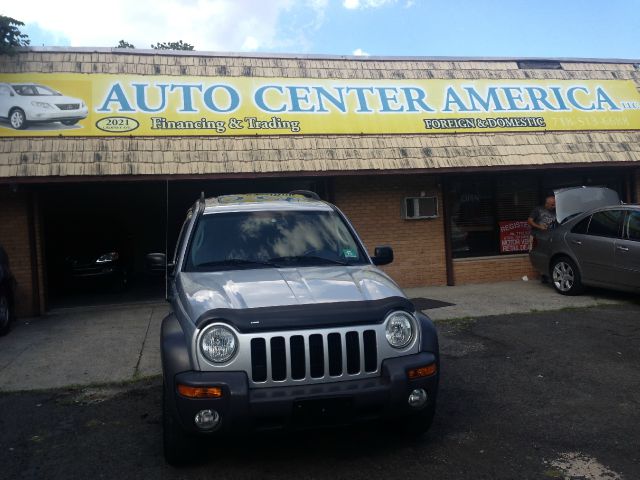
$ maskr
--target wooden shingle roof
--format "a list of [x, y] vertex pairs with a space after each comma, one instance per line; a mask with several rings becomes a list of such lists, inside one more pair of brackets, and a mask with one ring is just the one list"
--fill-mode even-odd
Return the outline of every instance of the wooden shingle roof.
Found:
[[[640, 161], [640, 131], [594, 131], [588, 132], [562, 132], [454, 134], [281, 136], [243, 137], [66, 137], [0, 138], [0, 181], [18, 177], [156, 175], [225, 175], [342, 173], [396, 171], [432, 171], [588, 164], [627, 164]], [[52, 72], [169, 75], [371, 79], [426, 79], [430, 78], [497, 79], [632, 80], [640, 88], [640, 72], [634, 63], [561, 62], [562, 70], [519, 69], [516, 61], [500, 60], [367, 59], [270, 57], [174, 55], [153, 53], [115, 52], [105, 49], [95, 53], [83, 51], [28, 51], [13, 57], [0, 56], [0, 71], [7, 73]]]

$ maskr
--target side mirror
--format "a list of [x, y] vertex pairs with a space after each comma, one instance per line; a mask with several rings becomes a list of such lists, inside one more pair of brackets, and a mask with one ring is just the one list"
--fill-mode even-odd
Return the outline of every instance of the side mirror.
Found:
[[166, 270], [169, 275], [173, 275], [173, 270], [175, 266], [174, 262], [167, 263], [166, 255], [163, 253], [150, 253], [145, 256], [145, 268], [148, 274], [155, 274], [164, 276]]
[[379, 266], [388, 264], [393, 262], [394, 258], [393, 249], [389, 246], [377, 246], [374, 252], [374, 256], [371, 258], [374, 264]]

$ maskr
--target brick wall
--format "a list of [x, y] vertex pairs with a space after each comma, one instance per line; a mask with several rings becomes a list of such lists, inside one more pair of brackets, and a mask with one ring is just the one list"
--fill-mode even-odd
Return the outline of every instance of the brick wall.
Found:
[[33, 294], [31, 252], [30, 247], [28, 194], [23, 191], [13, 192], [7, 187], [0, 186], [0, 242], [4, 247], [9, 257], [12, 271], [17, 280], [16, 305], [16, 312], [18, 316], [26, 316], [40, 313], [34, 310], [34, 301]]
[[427, 196], [437, 195], [441, 206], [440, 190], [434, 176], [387, 176], [377, 177], [363, 176], [338, 178], [335, 182], [334, 200], [336, 204], [350, 219], [371, 254], [377, 245], [390, 245], [394, 248], [395, 261], [389, 265], [382, 268], [403, 287], [446, 284], [446, 275], [444, 233], [442, 215], [436, 219], [422, 220], [402, 220], [401, 215], [402, 200], [408, 196], [419, 196], [423, 191]]
[[460, 259], [454, 260], [454, 272], [456, 285], [475, 283], [484, 283], [514, 280], [519, 280], [526, 275], [531, 280], [539, 278], [539, 274], [532, 267], [529, 260], [528, 255], [516, 255], [512, 256], [493, 257], [470, 259]]

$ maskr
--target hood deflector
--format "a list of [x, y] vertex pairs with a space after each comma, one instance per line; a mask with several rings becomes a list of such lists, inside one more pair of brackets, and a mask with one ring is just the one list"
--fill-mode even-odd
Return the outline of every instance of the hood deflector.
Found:
[[218, 321], [230, 324], [243, 333], [296, 329], [343, 327], [351, 325], [373, 324], [382, 322], [387, 314], [393, 310], [404, 310], [411, 313], [415, 311], [413, 304], [406, 298], [398, 297], [390, 297], [386, 299], [362, 301], [322, 303], [290, 305], [271, 307], [264, 307], [245, 309], [233, 309], [225, 308], [209, 310], [200, 316], [196, 322], [196, 327], [201, 328], [210, 323]]

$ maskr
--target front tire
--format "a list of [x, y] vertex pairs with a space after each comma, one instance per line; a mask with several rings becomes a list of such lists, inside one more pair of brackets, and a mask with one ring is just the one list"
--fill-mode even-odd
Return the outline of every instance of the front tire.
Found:
[[19, 130], [27, 128], [27, 123], [26, 116], [23, 110], [19, 109], [20, 108], [15, 108], [10, 112], [9, 119], [11, 125], [14, 129]]
[[561, 294], [571, 296], [580, 294], [584, 289], [581, 279], [580, 271], [574, 261], [567, 257], [560, 257], [555, 259], [551, 268], [551, 277], [552, 283], [557, 292]]
[[79, 120], [75, 119], [77, 120], [63, 120], [60, 122], [64, 125], [68, 126], [72, 126], [78, 123]]
[[419, 412], [410, 416], [405, 419], [406, 423], [403, 427], [403, 433], [404, 433], [410, 436], [418, 438], [425, 434], [431, 428], [435, 414], [435, 402], [430, 402], [429, 405]]
[[162, 403], [163, 407], [162, 415], [163, 437], [163, 444], [164, 456], [167, 463], [173, 466], [179, 466], [187, 464], [195, 458], [197, 445], [193, 438], [184, 431], [168, 406], [169, 399], [167, 389], [163, 382], [163, 399]]

